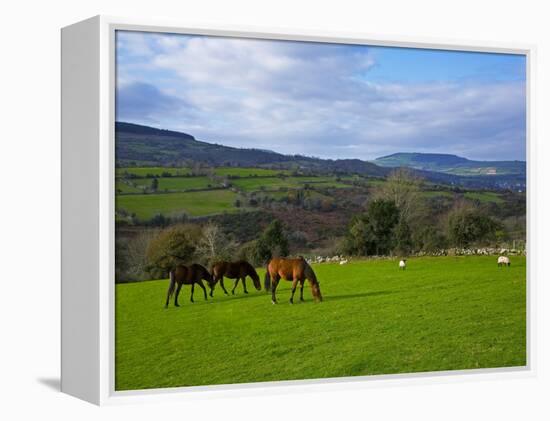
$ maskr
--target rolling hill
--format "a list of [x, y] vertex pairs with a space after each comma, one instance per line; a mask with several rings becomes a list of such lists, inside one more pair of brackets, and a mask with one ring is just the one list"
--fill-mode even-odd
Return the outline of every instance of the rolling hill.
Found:
[[116, 122], [115, 132], [116, 144], [116, 163], [118, 167], [129, 167], [136, 166], [147, 167], [190, 166], [198, 162], [215, 167], [259, 167], [283, 170], [296, 170], [324, 174], [358, 174], [364, 176], [385, 177], [396, 167], [410, 167], [421, 177], [433, 182], [467, 187], [470, 188], [525, 189], [526, 164], [522, 161], [473, 161], [453, 155], [441, 154], [399, 153], [379, 158], [371, 162], [355, 159], [324, 159], [300, 155], [286, 155], [265, 149], [243, 149], [197, 140], [194, 135], [123, 122]]
[[141, 165], [155, 165], [164, 166], [182, 162], [201, 162], [215, 166], [242, 166], [247, 167], [262, 166], [285, 169], [308, 169], [320, 172], [331, 172], [356, 173], [364, 175], [383, 176], [387, 174], [389, 170], [368, 162], [356, 159], [328, 160], [298, 155], [286, 155], [262, 149], [244, 149], [200, 141], [188, 134], [153, 128], [129, 123], [116, 122], [116, 161], [119, 166], [128, 166], [135, 162]]
[[526, 175], [526, 165], [525, 161], [480, 161], [470, 160], [456, 155], [446, 154], [422, 153], [396, 153], [391, 155], [378, 158], [372, 162], [378, 165], [385, 167], [407, 167], [420, 170], [440, 172], [450, 174], [463, 176]]

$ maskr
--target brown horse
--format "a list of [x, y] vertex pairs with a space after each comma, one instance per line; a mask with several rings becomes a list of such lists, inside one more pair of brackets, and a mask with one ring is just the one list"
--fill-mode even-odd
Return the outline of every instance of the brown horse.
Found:
[[283, 258], [272, 258], [267, 265], [265, 279], [265, 288], [267, 292], [271, 289], [273, 305], [277, 303], [276, 296], [276, 289], [280, 279], [284, 279], [288, 281], [292, 281], [292, 291], [290, 299], [292, 305], [294, 295], [298, 282], [300, 282], [300, 300], [304, 302], [303, 295], [303, 289], [306, 278], [310, 283], [312, 294], [316, 302], [322, 301], [322, 297], [318, 281], [314, 272], [310, 265], [306, 262], [304, 258], [300, 257], [295, 259]]
[[257, 290], [261, 289], [260, 279], [256, 271], [252, 265], [246, 261], [242, 260], [234, 262], [229, 262], [223, 261], [215, 263], [212, 267], [213, 282], [210, 287], [211, 288], [210, 295], [212, 298], [214, 287], [219, 280], [221, 287], [226, 295], [229, 295], [224, 285], [224, 276], [231, 279], [236, 279], [232, 292], [233, 296], [235, 294], [235, 290], [240, 280], [242, 281], [244, 293], [248, 294], [245, 281], [247, 275], [253, 280], [254, 285]]
[[170, 271], [170, 282], [165, 307], [166, 309], [168, 307], [170, 298], [173, 294], [175, 289], [175, 296], [174, 305], [179, 308], [178, 299], [180, 291], [183, 285], [191, 285], [191, 296], [190, 301], [194, 302], [193, 297], [195, 284], [197, 284], [203, 289], [205, 300], [207, 300], [207, 294], [206, 289], [202, 281], [203, 279], [207, 281], [210, 287], [213, 288], [213, 278], [206, 268], [198, 264], [193, 264], [189, 266], [179, 265]]

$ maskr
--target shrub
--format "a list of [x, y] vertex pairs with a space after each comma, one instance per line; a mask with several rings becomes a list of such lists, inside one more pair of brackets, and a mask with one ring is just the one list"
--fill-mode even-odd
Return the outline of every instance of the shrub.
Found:
[[146, 253], [147, 270], [154, 278], [166, 276], [170, 269], [179, 263], [191, 263], [195, 256], [197, 244], [201, 236], [201, 231], [199, 226], [191, 224], [179, 224], [163, 230], [149, 242]]

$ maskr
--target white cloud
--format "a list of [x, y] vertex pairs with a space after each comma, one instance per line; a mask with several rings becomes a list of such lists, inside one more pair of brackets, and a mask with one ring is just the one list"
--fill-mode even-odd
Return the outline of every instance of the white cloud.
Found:
[[[163, 95], [177, 97], [195, 111], [156, 117], [165, 127], [189, 132], [201, 139], [243, 147], [255, 147], [334, 158], [368, 158], [399, 151], [422, 151], [459, 153], [469, 157], [490, 159], [519, 153], [525, 139], [525, 82], [452, 82], [431, 84], [374, 82], [368, 79], [369, 71], [376, 62], [368, 49], [329, 44], [318, 44], [209, 37], [195, 37], [131, 34], [119, 38], [119, 48], [126, 59], [119, 63], [121, 84], [129, 80], [154, 84]], [[502, 151], [502, 146], [510, 148], [510, 152]]]

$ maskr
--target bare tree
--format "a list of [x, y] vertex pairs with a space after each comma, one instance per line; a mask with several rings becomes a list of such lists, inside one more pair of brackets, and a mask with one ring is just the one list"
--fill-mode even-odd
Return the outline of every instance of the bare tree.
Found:
[[420, 204], [420, 190], [423, 180], [415, 174], [410, 169], [404, 168], [398, 168], [389, 175], [386, 182], [381, 185], [375, 196], [381, 199], [393, 201], [401, 213], [401, 217], [408, 221], [410, 220]]
[[207, 264], [211, 264], [218, 260], [230, 259], [236, 245], [223, 233], [219, 226], [211, 222], [209, 222], [202, 230], [201, 237], [197, 245], [197, 252]]

